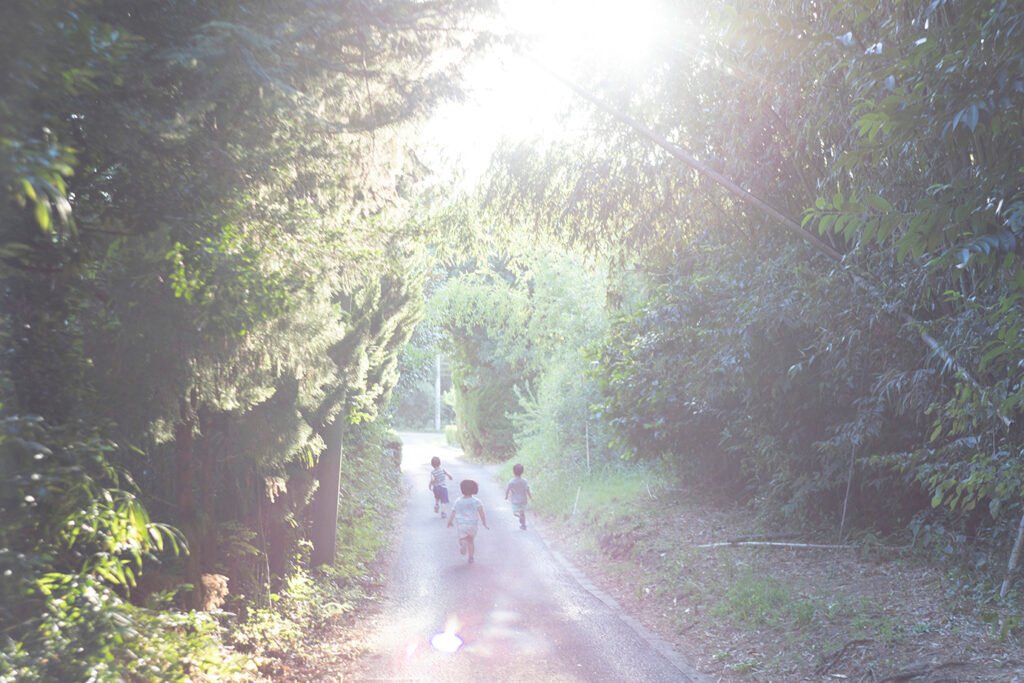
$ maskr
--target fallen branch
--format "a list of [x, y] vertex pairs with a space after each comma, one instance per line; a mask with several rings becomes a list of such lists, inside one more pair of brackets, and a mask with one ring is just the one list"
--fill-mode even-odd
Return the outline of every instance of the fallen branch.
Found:
[[775, 547], [786, 548], [809, 549], [847, 549], [857, 547], [852, 545], [796, 543], [764, 541], [727, 541], [697, 545], [696, 548], [712, 548], [738, 546]]
[[847, 652], [854, 647], [871, 643], [874, 639], [856, 639], [848, 642], [841, 648], [824, 659], [815, 671], [815, 675], [823, 675], [829, 671], [840, 660], [845, 657]]
[[966, 666], [969, 662], [957, 660], [952, 660], [932, 665], [927, 663], [916, 664], [881, 679], [880, 683], [895, 683], [901, 681], [905, 681], [932, 674], [944, 668]]
[[730, 543], [734, 543], [756, 541], [777, 541], [797, 538], [802, 534], [794, 532], [785, 532], [781, 533], [761, 534], [738, 536], [727, 540]]

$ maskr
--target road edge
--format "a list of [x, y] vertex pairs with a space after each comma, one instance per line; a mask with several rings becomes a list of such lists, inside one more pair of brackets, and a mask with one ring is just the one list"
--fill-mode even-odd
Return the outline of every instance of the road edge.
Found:
[[[672, 647], [671, 643], [660, 637], [623, 609], [613, 597], [595, 585], [582, 570], [577, 567], [561, 553], [553, 548], [544, 536], [538, 532], [538, 537], [566, 573], [584, 590], [602, 603], [638, 635], [645, 642], [662, 656], [685, 677], [686, 683], [713, 683], [713, 679], [700, 672]], [[533, 527], [536, 533], [536, 522]]]

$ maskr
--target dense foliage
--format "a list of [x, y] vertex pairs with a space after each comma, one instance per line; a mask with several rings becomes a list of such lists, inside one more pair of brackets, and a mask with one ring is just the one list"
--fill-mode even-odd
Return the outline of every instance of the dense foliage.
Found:
[[[334, 563], [343, 450], [359, 444], [355, 425], [374, 420], [396, 382], [397, 355], [420, 316], [427, 230], [408, 230], [401, 208], [421, 167], [406, 151], [407, 124], [456, 91], [461, 62], [479, 40], [466, 23], [486, 2], [380, 3], [190, 1], [46, 0], [4, 3], [0, 13], [0, 249], [2, 441], [4, 571], [0, 679], [23, 679], [27, 670], [46, 680], [180, 679], [207, 667], [209, 675], [232, 675], [201, 649], [216, 643], [216, 625], [197, 617], [130, 606], [180, 586], [178, 607], [215, 606], [225, 575], [233, 594], [262, 604], [295, 567], [292, 560], [301, 539], [313, 538], [312, 565]], [[376, 445], [362, 456], [385, 468]], [[161, 649], [188, 628], [195, 638]]]
[[[372, 524], [337, 528], [338, 515], [385, 517], [387, 504], [365, 507], [339, 485], [348, 477], [371, 488], [394, 486], [374, 423], [398, 381], [399, 358], [432, 295], [432, 319], [404, 359], [410, 391], [426, 381], [443, 332], [448, 338], [459, 438], [470, 453], [502, 458], [516, 452], [557, 474], [590, 470], [619, 449], [638, 459], [667, 461], [688, 478], [717, 483], [787, 523], [910, 529], [944, 549], [950, 536], [972, 537], [971, 560], [1003, 565], [1024, 511], [1024, 334], [1022, 330], [1024, 194], [1024, 9], [1006, 0], [822, 3], [805, 0], [665, 3], [665, 44], [653, 44], [644, 70], [576, 75], [614, 108], [649, 128], [594, 110], [591, 130], [565, 144], [509, 150], [496, 172], [486, 217], [458, 196], [439, 211], [407, 201], [423, 167], [406, 149], [408, 125], [456, 90], [462, 61], [482, 45], [471, 23], [486, 0], [421, 2], [18, 0], [0, 7], [0, 475], [0, 680], [253, 677], [239, 658], [208, 654], [222, 645], [219, 622], [190, 609], [217, 605], [227, 576], [240, 614], [252, 617], [235, 644], [292, 639], [310, 601], [344, 604], [344, 583], [373, 550]], [[342, 558], [333, 589], [311, 588], [308, 571]], [[517, 233], [529, 216], [538, 233], [486, 254], [497, 235]], [[448, 282], [435, 292], [428, 275], [449, 266]], [[619, 268], [607, 279], [596, 265], [608, 258]], [[298, 620], [282, 624], [276, 599]], [[727, 191], [710, 174], [733, 180]]]
[[603, 336], [606, 323], [604, 278], [601, 269], [574, 254], [554, 248], [520, 251], [488, 266], [452, 276], [431, 300], [431, 315], [446, 331], [452, 350], [452, 374], [460, 443], [470, 454], [493, 459], [507, 458], [514, 453], [542, 465], [551, 475], [562, 469], [580, 471], [590, 466], [588, 458], [603, 463], [608, 459], [607, 441], [602, 422], [590, 420], [590, 406], [597, 396], [595, 381], [587, 379], [584, 349]]
[[[1024, 100], [1024, 16], [1018, 3], [981, 1], [910, 3], [727, 2], [675, 4], [665, 9], [671, 37], [641, 76], [620, 79], [606, 73], [576, 76], [621, 116], [595, 109], [596, 134], [545, 150], [523, 146], [505, 154], [490, 200], [505, 211], [528, 211], [542, 228], [593, 249], [612, 249], [647, 272], [647, 291], [617, 319], [597, 358], [604, 392], [600, 410], [622, 445], [641, 458], [667, 457], [684, 464], [691, 476], [710, 476], [741, 490], [764, 511], [798, 521], [819, 520], [897, 528], [914, 515], [912, 528], [948, 547], [945, 530], [974, 537], [978, 562], [1005, 561], [1022, 511], [1024, 464], [1020, 426], [1020, 309]], [[759, 197], [802, 224], [803, 241], [756, 205]], [[696, 162], [689, 169], [674, 155], [655, 152], [654, 137], [669, 153], [681, 148]], [[711, 179], [721, 173], [739, 187], [728, 190]], [[652, 134], [624, 122], [625, 116], [641, 122]]]
[[529, 351], [525, 330], [529, 314], [528, 295], [514, 271], [502, 262], [491, 268], [476, 270], [451, 279], [434, 297], [432, 304], [435, 309], [434, 319], [441, 321], [452, 340], [452, 376], [458, 432], [461, 445], [470, 455], [501, 459], [511, 456], [515, 449], [510, 414], [516, 410], [515, 389], [517, 384], [530, 380]]

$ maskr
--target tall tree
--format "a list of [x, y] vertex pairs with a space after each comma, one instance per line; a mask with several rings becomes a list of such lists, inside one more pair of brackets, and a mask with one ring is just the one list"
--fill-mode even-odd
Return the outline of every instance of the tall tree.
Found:
[[[277, 2], [76, 0], [72, 2], [10, 2], [0, 8], [0, 182], [6, 202], [0, 221], [4, 417], [35, 414], [64, 432], [117, 440], [103, 455], [132, 471], [145, 499], [158, 516], [181, 525], [189, 542], [188, 580], [197, 587], [201, 573], [232, 568], [219, 542], [232, 527], [262, 533], [265, 509], [277, 499], [287, 468], [314, 460], [325, 440], [302, 416], [319, 406], [333, 386], [346, 385], [345, 416], [371, 415], [394, 380], [392, 355], [415, 317], [415, 296], [393, 294], [415, 279], [402, 272], [427, 239], [422, 234], [396, 249], [404, 224], [390, 216], [422, 169], [406, 151], [405, 126], [457, 91], [461, 63], [480, 45], [470, 21], [488, 2], [292, 3], [286, 7]], [[371, 321], [351, 357], [332, 357], [356, 318]], [[44, 561], [23, 584], [40, 598]], [[345, 300], [376, 288], [362, 308], [347, 310]], [[293, 504], [301, 508], [307, 493], [296, 487]]]
[[[610, 402], [624, 438], [653, 456], [693, 439], [725, 446], [744, 461], [753, 490], [779, 495], [779, 510], [809, 509], [784, 503], [835, 500], [855, 474], [868, 511], [872, 487], [906, 487], [905, 500], [923, 517], [930, 500], [961, 515], [984, 503], [1001, 533], [1010, 533], [1021, 510], [1017, 327], [1021, 165], [1021, 11], [1012, 2], [979, 2], [826, 6], [807, 2], [717, 3], [674, 7], [675, 12], [701, 18], [685, 49], [665, 44], [641, 83], [624, 83], [607, 74], [580, 74], [576, 83], [597, 85], [602, 100], [785, 215], [802, 217], [808, 240], [821, 236], [841, 267], [785, 238], [774, 218], [726, 193], [703, 172], [683, 171], [670, 155], [653, 155], [649, 138], [602, 110], [593, 115], [603, 133], [540, 153], [523, 148], [507, 154], [494, 194], [506, 208], [536, 211], [541, 226], [579, 243], [619, 247], [631, 263], [638, 253], [651, 276], [651, 305], [622, 322], [605, 358]], [[924, 331], [944, 346], [938, 361], [917, 338]], [[670, 384], [649, 382], [669, 358]], [[817, 419], [809, 407], [832, 407]]]

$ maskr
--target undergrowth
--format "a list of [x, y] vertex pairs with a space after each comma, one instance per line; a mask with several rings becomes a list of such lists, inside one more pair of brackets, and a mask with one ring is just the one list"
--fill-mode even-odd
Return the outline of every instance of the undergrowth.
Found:
[[530, 483], [536, 509], [544, 514], [563, 517], [597, 520], [604, 524], [612, 524], [615, 520], [637, 513], [637, 501], [649, 500], [663, 492], [670, 483], [667, 473], [650, 464], [604, 463], [588, 472], [582, 469], [545, 463], [545, 454], [523, 455], [519, 460], [509, 460], [502, 469], [502, 475], [506, 480], [512, 476], [512, 466], [516, 461], [524, 465], [524, 476]]
[[[53, 489], [63, 493], [43, 500], [68, 510], [69, 521], [59, 529], [82, 527], [88, 532], [66, 538], [45, 528], [29, 535], [23, 530], [40, 515], [26, 503], [2, 517], [0, 559], [0, 683], [64, 681], [266, 681], [268, 661], [288, 655], [309, 638], [316, 637], [330, 621], [350, 615], [368, 597], [377, 581], [372, 565], [389, 537], [384, 532], [401, 501], [399, 470], [382, 460], [372, 433], [352, 444], [341, 470], [346, 483], [339, 506], [338, 551], [334, 565], [314, 574], [308, 570], [310, 543], [301, 541], [285, 575], [277, 580], [267, 602], [241, 593], [229, 596], [228, 611], [184, 612], [174, 606], [174, 596], [181, 586], [156, 594], [143, 608], [127, 601], [128, 586], [114, 583], [115, 571], [148, 567], [142, 561], [130, 563], [105, 549], [131, 546], [133, 527], [117, 524], [119, 517], [99, 505], [69, 505], [70, 492], [90, 485], [99, 492], [92, 498], [113, 503], [131, 499], [128, 492], [113, 488], [112, 475], [98, 465], [95, 472], [62, 466], [57, 449], [48, 449], [35, 441], [8, 437], [8, 455], [18, 452], [13, 448], [27, 443], [30, 465], [47, 475]], [[72, 571], [61, 563], [71, 549], [109, 560], [108, 565], [91, 564], [95, 571]], [[141, 511], [131, 517], [149, 537], [163, 539]], [[23, 478], [39, 498], [39, 478], [9, 477], [7, 487], [15, 487]], [[32, 497], [22, 493], [19, 500], [32, 502]], [[47, 455], [31, 459], [33, 452]]]
[[342, 464], [342, 494], [339, 500], [339, 518], [336, 561], [333, 566], [322, 568], [312, 575], [306, 568], [311, 547], [307, 542], [299, 543], [299, 554], [293, 559], [292, 568], [277, 592], [271, 594], [269, 607], [249, 610], [247, 618], [233, 629], [230, 638], [232, 643], [259, 657], [280, 656], [298, 647], [304, 639], [315, 637], [332, 621], [351, 615], [370, 595], [378, 580], [372, 565], [386, 545], [389, 535], [381, 531], [388, 528], [401, 501], [399, 468], [384, 467], [371, 437], [353, 442]]
[[[687, 641], [695, 631], [709, 631], [718, 645], [710, 665], [738, 675], [770, 675], [785, 679], [796, 671], [812, 671], [851, 643], [869, 644], [870, 655], [895, 666], [892, 652], [910, 652], [940, 638], [956, 638], [959, 628], [969, 632], [993, 647], [1020, 639], [1022, 630], [1019, 605], [981, 600], [982, 589], [964, 591], [963, 577], [955, 581], [911, 553], [897, 558], [869, 543], [863, 551], [790, 550], [774, 548], [700, 547], [708, 542], [727, 540], [729, 533], [757, 534], [763, 531], [757, 518], [740, 510], [722, 512], [673, 476], [651, 464], [627, 463], [603, 466], [589, 474], [579, 469], [550, 470], [525, 455], [522, 460], [535, 497], [534, 507], [557, 526], [577, 558], [603, 576], [666, 633]], [[914, 577], [916, 584], [901, 593], [898, 577]]]

